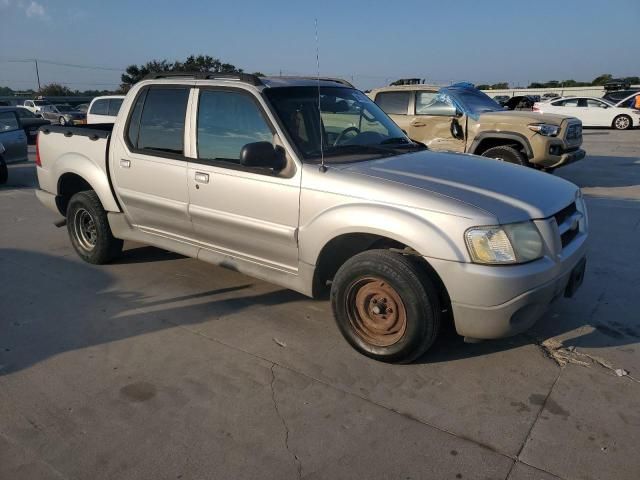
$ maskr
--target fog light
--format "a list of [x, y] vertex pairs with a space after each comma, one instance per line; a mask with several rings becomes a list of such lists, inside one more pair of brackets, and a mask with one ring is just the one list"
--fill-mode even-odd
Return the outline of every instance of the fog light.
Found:
[[561, 154], [562, 148], [560, 145], [551, 145], [549, 149], [549, 154], [554, 155], [556, 156]]

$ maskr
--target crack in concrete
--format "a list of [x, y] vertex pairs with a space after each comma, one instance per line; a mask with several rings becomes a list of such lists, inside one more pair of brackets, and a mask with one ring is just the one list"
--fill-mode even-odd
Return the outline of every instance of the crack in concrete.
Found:
[[276, 378], [275, 372], [275, 368], [276, 364], [272, 362], [271, 369], [271, 379], [270, 386], [272, 399], [275, 411], [280, 419], [285, 431], [285, 435], [284, 444], [287, 451], [294, 459], [297, 465], [297, 469], [298, 479], [302, 479], [302, 465], [300, 460], [296, 454], [290, 449], [289, 442], [289, 438], [290, 432], [285, 420], [279, 409], [276, 397], [274, 385]]

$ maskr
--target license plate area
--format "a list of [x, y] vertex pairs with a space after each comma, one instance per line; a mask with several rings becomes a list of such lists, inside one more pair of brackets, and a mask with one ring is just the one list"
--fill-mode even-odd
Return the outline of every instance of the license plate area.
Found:
[[572, 297], [582, 284], [584, 280], [584, 278], [586, 267], [586, 258], [584, 258], [572, 269], [568, 283], [565, 289], [564, 296], [568, 298]]

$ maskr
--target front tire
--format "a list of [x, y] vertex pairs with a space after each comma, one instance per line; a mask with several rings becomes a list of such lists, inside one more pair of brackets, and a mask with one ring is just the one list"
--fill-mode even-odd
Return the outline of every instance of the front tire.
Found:
[[343, 264], [335, 275], [331, 290], [331, 303], [335, 319], [342, 334], [352, 347], [370, 358], [389, 363], [410, 363], [429, 349], [437, 337], [441, 321], [441, 312], [436, 288], [424, 272], [406, 256], [386, 250], [369, 250], [356, 255]]
[[66, 124], [67, 123], [65, 118], [64, 117], [60, 117], [59, 119], [59, 123], [61, 126], [65, 126]]
[[492, 158], [509, 163], [525, 166], [529, 166], [528, 160], [523, 153], [510, 146], [503, 145], [490, 148], [483, 152], [481, 156]]
[[121, 253], [123, 246], [123, 241], [114, 237], [109, 226], [107, 215], [96, 193], [92, 190], [76, 193], [70, 200], [67, 210], [67, 227], [71, 242], [75, 250], [82, 259], [91, 264], [106, 264]]
[[631, 117], [624, 115], [619, 115], [615, 117], [612, 123], [612, 128], [619, 130], [624, 130], [632, 128], [633, 124]]

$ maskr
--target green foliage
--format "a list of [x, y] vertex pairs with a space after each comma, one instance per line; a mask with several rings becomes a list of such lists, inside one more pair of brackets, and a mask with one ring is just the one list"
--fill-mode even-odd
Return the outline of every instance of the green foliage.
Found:
[[45, 96], [71, 96], [75, 93], [67, 87], [63, 85], [55, 83], [51, 83], [42, 87], [38, 92], [38, 95]]
[[482, 84], [475, 86], [480, 90], [493, 90], [508, 89], [509, 87], [509, 83], [507, 82], [500, 82], [502, 83], [488, 84]]
[[[206, 55], [191, 55], [184, 61], [178, 61], [170, 62], [166, 60], [153, 60], [143, 65], [131, 65], [126, 68], [125, 72], [121, 77], [121, 91], [126, 92], [136, 83], [141, 80], [150, 73], [155, 72], [185, 71], [194, 72], [229, 73], [242, 73], [243, 69], [239, 68], [232, 64], [228, 63], [224, 63], [219, 59]], [[261, 75], [260, 72], [256, 72]]]
[[0, 87], [0, 96], [9, 96], [13, 95], [14, 91], [11, 88], [7, 87]]

